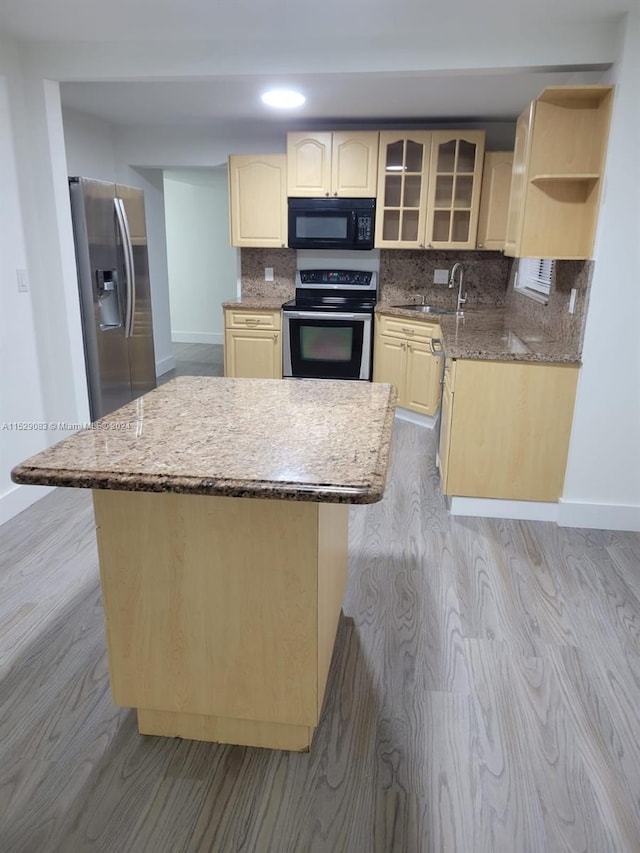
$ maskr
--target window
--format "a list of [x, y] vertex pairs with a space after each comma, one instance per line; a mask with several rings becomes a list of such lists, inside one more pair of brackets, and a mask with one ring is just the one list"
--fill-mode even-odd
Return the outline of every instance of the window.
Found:
[[550, 259], [534, 258], [522, 258], [519, 262], [515, 278], [514, 288], [520, 292], [538, 301], [547, 303], [554, 269], [554, 261]]

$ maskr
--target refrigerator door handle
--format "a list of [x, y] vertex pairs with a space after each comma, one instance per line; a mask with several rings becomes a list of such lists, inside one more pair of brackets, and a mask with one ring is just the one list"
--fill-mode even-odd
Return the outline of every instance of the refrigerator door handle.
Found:
[[130, 338], [133, 334], [136, 296], [135, 277], [135, 271], [132, 242], [131, 241], [129, 225], [123, 200], [117, 197], [113, 200], [124, 256], [126, 287], [125, 336]]

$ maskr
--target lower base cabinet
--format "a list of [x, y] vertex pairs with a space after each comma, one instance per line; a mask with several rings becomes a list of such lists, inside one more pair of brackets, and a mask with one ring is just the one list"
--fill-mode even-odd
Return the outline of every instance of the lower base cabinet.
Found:
[[395, 316], [380, 315], [376, 319], [376, 333], [374, 345], [374, 381], [390, 383], [398, 389], [398, 405], [416, 412], [430, 416], [436, 414], [440, 401], [440, 377], [442, 360], [431, 353], [430, 340], [439, 337], [439, 325], [410, 320]]
[[225, 313], [224, 376], [235, 378], [282, 378], [281, 316], [279, 311], [264, 311], [235, 308], [226, 308]]
[[572, 365], [479, 361], [446, 359], [445, 366], [440, 434], [439, 459], [442, 492], [446, 495], [551, 502], [557, 502], [562, 495], [579, 367]]

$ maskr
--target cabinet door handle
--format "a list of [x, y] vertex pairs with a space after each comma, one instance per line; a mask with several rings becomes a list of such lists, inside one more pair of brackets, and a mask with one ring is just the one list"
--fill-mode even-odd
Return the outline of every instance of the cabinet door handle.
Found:
[[484, 248], [484, 244], [483, 243], [479, 243], [478, 246], [478, 248]]
[[433, 355], [440, 356], [444, 355], [444, 352], [441, 339], [437, 338], [431, 338], [430, 341], [430, 350]]
[[278, 332], [275, 332], [273, 336], [275, 342], [276, 341], [278, 340]]
[[410, 328], [406, 327], [402, 327], [402, 331], [406, 334], [412, 335], [415, 333], [415, 329]]
[[256, 325], [260, 323], [260, 319], [258, 318], [245, 318], [245, 323], [249, 325]]
[[407, 347], [408, 351], [412, 352], [412, 348], [410, 343], [407, 343]]
[[338, 196], [338, 192], [336, 190], [333, 194], [335, 198], [336, 197]]
[[330, 194], [329, 192], [325, 192], [325, 196], [327, 196], [327, 198]]

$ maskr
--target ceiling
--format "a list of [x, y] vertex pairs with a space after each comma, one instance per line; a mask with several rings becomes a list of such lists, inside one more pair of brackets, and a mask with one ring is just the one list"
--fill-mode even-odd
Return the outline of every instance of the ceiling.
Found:
[[[303, 110], [286, 112], [287, 124], [309, 121], [316, 126], [324, 122], [336, 124], [345, 119], [362, 123], [372, 119], [397, 120], [443, 119], [490, 120], [511, 119], [519, 114], [525, 104], [538, 95], [545, 86], [570, 82], [572, 72], [550, 70], [543, 72], [523, 71], [497, 74], [453, 75], [420, 74], [408, 75], [370, 73], [301, 75], [277, 82], [293, 84], [307, 95], [307, 101]], [[258, 76], [213, 78], [207, 81], [66, 83], [62, 85], [63, 106], [93, 114], [116, 124], [173, 124], [208, 125], [222, 120], [236, 122], [263, 120], [267, 122], [283, 121], [283, 112], [266, 108], [260, 101], [260, 94], [265, 88], [265, 79]]]
[[[215, 126], [225, 122], [277, 123], [286, 120], [287, 126], [341, 122], [447, 120], [511, 120], [547, 85], [596, 81], [614, 58], [595, 49], [601, 28], [613, 25], [635, 0], [449, 0], [441, 4], [428, 0], [142, 0], [5, 0], [0, 5], [0, 32], [26, 42], [34, 57], [64, 56], [60, 74], [44, 75], [60, 79], [63, 105], [121, 125]], [[271, 85], [293, 84], [307, 95], [305, 107], [294, 113], [271, 112], [259, 102], [259, 94]]]

